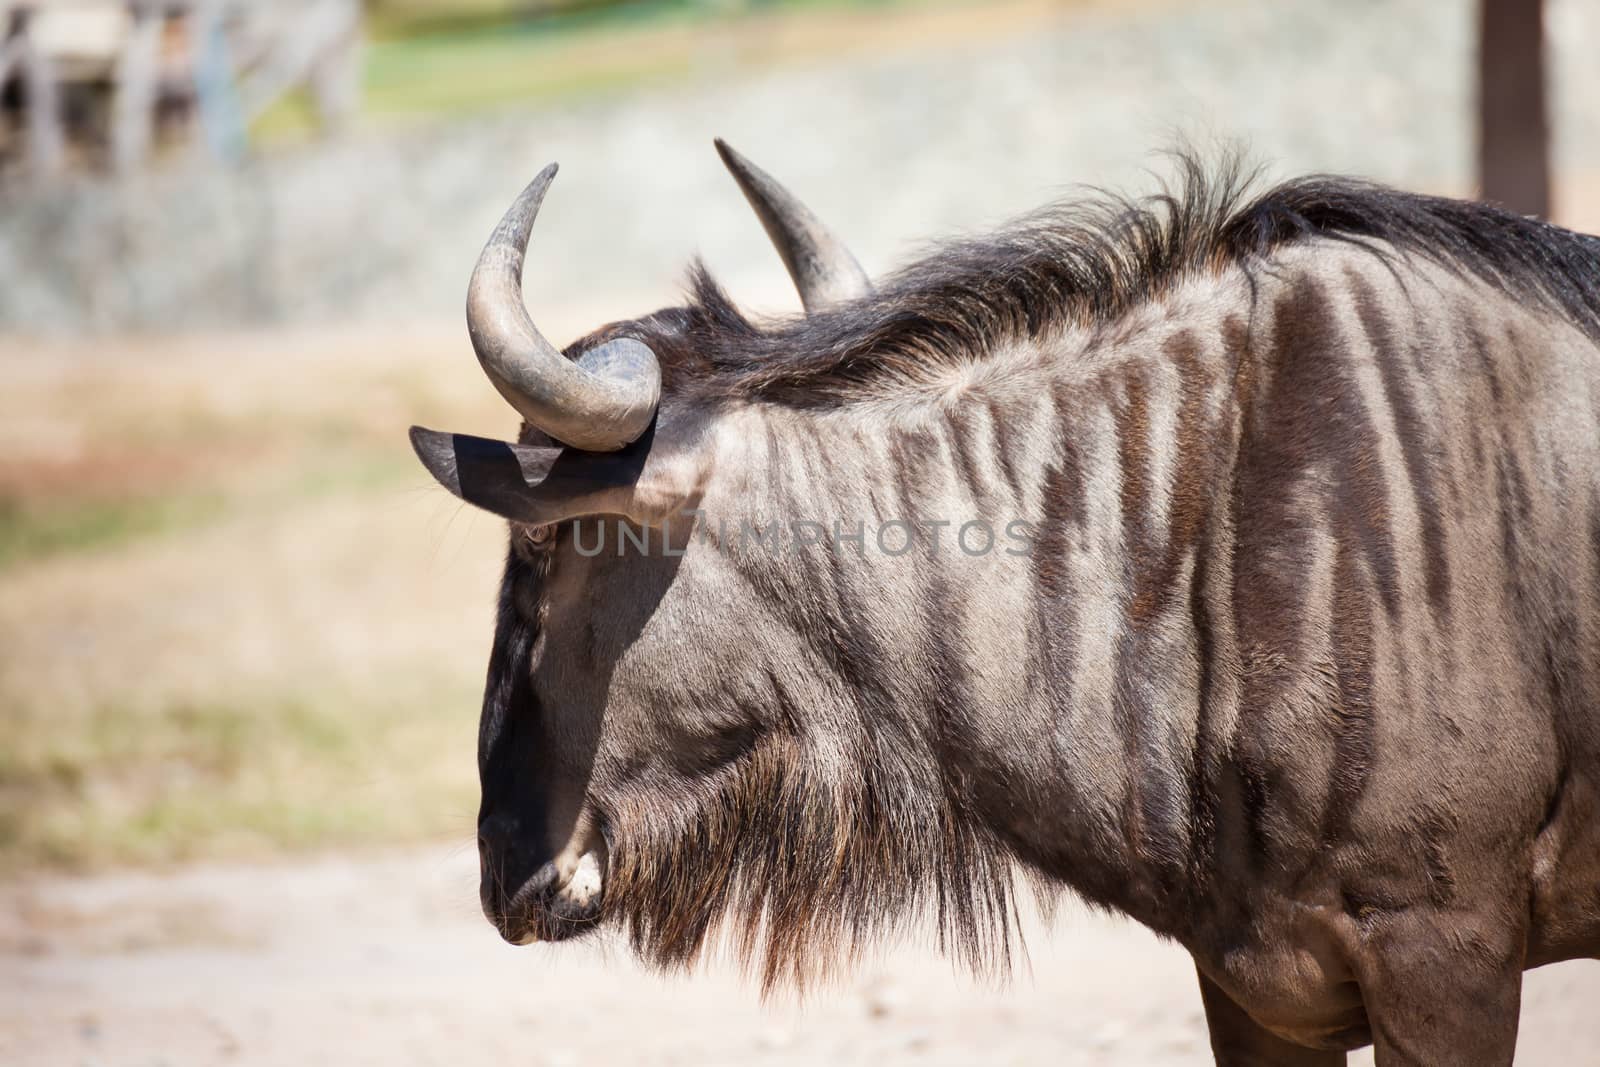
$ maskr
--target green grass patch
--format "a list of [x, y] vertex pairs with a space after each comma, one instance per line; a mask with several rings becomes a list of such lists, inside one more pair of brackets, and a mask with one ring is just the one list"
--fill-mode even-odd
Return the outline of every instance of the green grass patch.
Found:
[[346, 843], [411, 840], [465, 830], [476, 799], [471, 719], [458, 713], [477, 697], [471, 681], [416, 677], [407, 684], [359, 694], [331, 684], [319, 694], [259, 694], [234, 702], [181, 703], [152, 709], [103, 705], [76, 716], [8, 713], [5, 728], [19, 742], [0, 754], [0, 874], [39, 866], [87, 870], [111, 864], [172, 862], [204, 857], [244, 856]]
[[367, 71], [367, 108], [373, 116], [434, 114], [443, 115], [488, 109], [509, 102], [538, 102], [613, 92], [636, 86], [687, 77], [694, 70], [693, 58], [683, 54], [618, 53], [603, 62], [579, 64], [540, 61], [554, 50], [549, 42], [493, 38], [480, 42], [405, 42], [390, 52], [372, 55]]
[[351, 441], [342, 427], [329, 427], [324, 434], [313, 429], [308, 455], [284, 470], [264, 470], [258, 479], [222, 488], [175, 488], [170, 491], [119, 498], [28, 497], [0, 493], [0, 571], [29, 562], [59, 556], [109, 550], [193, 530], [229, 517], [267, 514], [299, 502], [345, 492], [374, 492], [404, 484], [416, 472], [410, 454]]
[[530, 32], [548, 36], [598, 32], [614, 28], [649, 26], [667, 20], [709, 21], [783, 9], [878, 7], [931, 0], [389, 0], [370, 6], [367, 25], [370, 36], [380, 41], [470, 33]]
[[[952, 0], [643, 0], [632, 2], [513, 3], [508, 0], [402, 1], [380, 5], [371, 13], [363, 76], [364, 112], [372, 118], [463, 114], [515, 103], [536, 103], [598, 95], [687, 79], [705, 59], [680, 39], [665, 47], [651, 31], [736, 25], [741, 16], [757, 13], [928, 6]], [[292, 94], [269, 109], [254, 125], [252, 134], [262, 140], [295, 140], [313, 132], [316, 118], [304, 94]]]
[[202, 524], [226, 511], [224, 496], [216, 492], [197, 492], [143, 499], [78, 501], [74, 502], [29, 500], [16, 496], [0, 496], [0, 571], [19, 562], [66, 553], [91, 551]]

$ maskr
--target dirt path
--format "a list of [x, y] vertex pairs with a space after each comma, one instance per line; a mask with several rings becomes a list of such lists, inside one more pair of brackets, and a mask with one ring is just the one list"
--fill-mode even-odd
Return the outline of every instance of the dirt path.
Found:
[[[925, 948], [901, 947], [805, 1005], [767, 1005], [725, 967], [686, 980], [645, 974], [616, 946], [513, 949], [502, 944], [475, 911], [475, 859], [466, 852], [433, 849], [373, 858], [23, 882], [0, 888], [0, 1061], [9, 1064], [463, 1064], [513, 1062], [539, 1065], [897, 1063], [936, 1064], [1065, 1063], [1199, 1064], [1209, 1062], [1187, 957], [1137, 928], [1068, 908], [1051, 933], [1029, 919], [1031, 970], [1000, 991], [957, 978]], [[1573, 1064], [1576, 1049], [1600, 1050], [1600, 963], [1551, 967], [1528, 977], [1519, 1064]]]

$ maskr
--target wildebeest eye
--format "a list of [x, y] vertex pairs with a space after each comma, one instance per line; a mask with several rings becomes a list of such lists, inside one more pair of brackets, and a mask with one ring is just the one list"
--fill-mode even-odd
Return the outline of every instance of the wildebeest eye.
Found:
[[522, 568], [541, 573], [547, 564], [549, 553], [555, 541], [557, 529], [555, 525], [531, 526], [516, 525], [513, 529], [511, 544], [512, 556]]

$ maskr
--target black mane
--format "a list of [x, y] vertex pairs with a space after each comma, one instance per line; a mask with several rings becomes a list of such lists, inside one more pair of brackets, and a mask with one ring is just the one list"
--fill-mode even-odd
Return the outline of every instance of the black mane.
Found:
[[1290, 180], [1252, 198], [1253, 175], [1232, 158], [1212, 174], [1191, 155], [1177, 155], [1177, 184], [1142, 200], [1106, 195], [1049, 207], [991, 235], [952, 243], [888, 278], [874, 295], [813, 316], [757, 324], [743, 315], [700, 263], [691, 270], [690, 303], [633, 324], [660, 356], [669, 390], [704, 396], [743, 396], [801, 405], [844, 402], [896, 380], [913, 381], [929, 367], [981, 358], [1003, 342], [1034, 337], [1068, 323], [1107, 323], [1186, 277], [1234, 264], [1250, 268], [1283, 246], [1315, 236], [1346, 240], [1384, 252], [1413, 253], [1536, 301], [1600, 338], [1600, 240], [1482, 203], [1413, 194], [1354, 179], [1317, 175]]

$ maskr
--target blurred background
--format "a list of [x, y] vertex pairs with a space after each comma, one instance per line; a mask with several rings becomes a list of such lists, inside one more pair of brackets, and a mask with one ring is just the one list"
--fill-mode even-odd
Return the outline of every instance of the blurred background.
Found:
[[[1244, 146], [1269, 176], [1332, 170], [1453, 196], [1479, 194], [1592, 233], [1600, 228], [1600, 4], [1593, 0], [1302, 0], [278, 0], [0, 0], [0, 1060], [9, 1063], [531, 1062], [1207, 1062], [1199, 1004], [1184, 955], [1131, 927], [1080, 914], [1030, 919], [1032, 967], [1007, 991], [971, 986], [920, 946], [898, 948], [807, 1005], [763, 1004], [726, 968], [690, 982], [643, 975], [619, 949], [509, 950], [476, 913], [474, 732], [504, 530], [497, 520], [457, 506], [414, 465], [403, 431], [413, 422], [506, 436], [516, 423], [471, 359], [459, 308], [476, 251], [511, 198], [549, 160], [564, 165], [539, 222], [526, 274], [530, 307], [556, 342], [674, 300], [688, 260], [700, 254], [742, 302], [760, 313], [798, 310], [779, 261], [710, 146], [719, 134], [782, 179], [849, 241], [870, 271], [891, 269], [941, 236], [989, 226], [1088, 184], [1148, 191], [1172, 145]], [[1529, 976], [1521, 1062], [1571, 1062], [1573, 1047], [1600, 1048], [1600, 965], [1568, 964]]]

